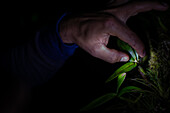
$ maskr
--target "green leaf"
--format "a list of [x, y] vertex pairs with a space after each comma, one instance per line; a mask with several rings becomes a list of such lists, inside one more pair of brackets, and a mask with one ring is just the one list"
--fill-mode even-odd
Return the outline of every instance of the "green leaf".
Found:
[[79, 110], [82, 111], [87, 111], [91, 109], [93, 109], [107, 102], [117, 96], [117, 94], [113, 93], [109, 93], [107, 94], [102, 96], [96, 99], [90, 103], [86, 106]]
[[142, 97], [142, 93], [140, 93], [140, 94], [135, 100], [129, 99], [131, 98], [120, 97], [121, 100], [124, 100], [131, 103], [134, 103], [138, 102], [141, 98]]
[[138, 53], [134, 50], [134, 52], [136, 56], [136, 60], [139, 61], [139, 57]]
[[124, 81], [126, 76], [126, 73], [121, 73], [123, 74], [118, 75], [118, 80], [117, 93], [118, 93], [120, 87]]
[[123, 41], [118, 39], [117, 42], [118, 47], [121, 49], [129, 52], [133, 59], [134, 61], [135, 59], [138, 60], [138, 54], [134, 52], [136, 51], [132, 49], [130, 45]]
[[139, 72], [140, 72], [144, 75], [146, 75], [146, 73], [142, 67], [140, 66], [138, 66]]
[[135, 60], [131, 57], [129, 61], [130, 62], [134, 62]]
[[137, 64], [133, 62], [129, 62], [125, 64], [116, 70], [106, 81], [106, 83], [112, 80], [121, 74], [124, 73], [128, 72], [135, 68], [137, 65]]
[[142, 59], [141, 57], [139, 63], [142, 64], [144, 64], [148, 59], [148, 55], [145, 55]]
[[122, 96], [123, 94], [131, 92], [142, 91], [142, 89], [138, 87], [134, 86], [128, 86], [124, 88], [119, 92], [118, 97]]
[[168, 30], [162, 22], [160, 18], [161, 17], [157, 17], [158, 21], [159, 24], [164, 31], [167, 32]]

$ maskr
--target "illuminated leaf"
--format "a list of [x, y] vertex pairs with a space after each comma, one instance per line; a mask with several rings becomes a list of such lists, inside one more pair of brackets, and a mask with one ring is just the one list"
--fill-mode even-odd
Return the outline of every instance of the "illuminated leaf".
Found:
[[125, 64], [116, 70], [106, 81], [106, 83], [112, 80], [121, 74], [124, 73], [128, 72], [135, 68], [137, 65], [137, 64], [133, 62], [129, 62]]
[[126, 76], [126, 73], [121, 73], [123, 74], [118, 75], [118, 80], [117, 93], [118, 93], [120, 87], [124, 81]]
[[118, 39], [117, 42], [118, 47], [122, 50], [129, 52], [130, 55], [132, 56], [133, 60], [138, 60], [138, 56], [137, 52], [133, 49], [132, 49], [130, 45], [123, 41]]
[[137, 52], [134, 50], [134, 52], [136, 56], [136, 60], [138, 61], [139, 60], [139, 56]]

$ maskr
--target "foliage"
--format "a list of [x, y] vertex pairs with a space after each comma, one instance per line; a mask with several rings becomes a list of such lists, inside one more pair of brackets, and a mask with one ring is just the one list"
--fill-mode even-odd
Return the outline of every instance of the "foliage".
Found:
[[127, 100], [133, 102], [133, 100], [128, 99], [122, 96], [123, 95], [127, 93], [134, 92], [143, 92], [141, 88], [134, 86], [129, 86], [125, 87], [120, 90], [119, 90], [126, 77], [126, 73], [130, 71], [136, 67], [137, 65], [137, 61], [139, 61], [139, 57], [136, 51], [133, 49], [126, 43], [118, 39], [117, 42], [117, 43], [120, 48], [120, 49], [128, 51], [132, 57], [130, 61], [126, 63], [116, 70], [106, 81], [106, 83], [110, 82], [111, 81], [116, 78], [117, 78], [117, 89], [115, 93], [109, 93], [96, 99], [80, 110], [83, 111], [84, 111], [92, 109], [97, 107], [109, 101], [110, 100], [115, 98], [116, 97], [123, 100]]
[[[147, 54], [144, 58], [140, 58], [134, 49], [124, 42], [120, 40], [117, 41], [117, 45], [121, 50], [126, 51], [131, 55], [131, 59], [126, 63], [116, 70], [106, 81], [106, 83], [112, 83], [113, 79], [117, 78], [117, 88], [115, 92], [109, 93], [105, 95], [107, 96], [102, 96], [93, 101], [80, 111], [88, 111], [92, 109], [96, 109], [105, 104], [109, 103], [108, 108], [107, 105], [104, 112], [109, 111], [113, 111], [116, 107], [109, 107], [114, 105], [120, 108], [119, 113], [124, 110], [133, 112], [144, 113], [166, 113], [170, 112], [169, 105], [170, 107], [170, 85], [169, 87], [170, 81], [170, 69], [169, 71], [170, 63], [170, 39], [169, 28], [168, 24], [167, 17], [170, 16], [169, 11], [165, 14], [167, 16], [159, 14], [159, 17], [156, 13], [150, 12], [146, 17], [142, 15], [137, 19], [142, 22], [141, 28], [143, 32], [142, 36], [146, 37], [145, 41], [147, 46]], [[119, 106], [117, 102], [116, 105], [111, 100], [116, 100], [116, 99], [125, 101], [125, 103], [123, 103]], [[122, 85], [125, 81], [126, 78], [128, 82], [134, 84], [129, 86], [127, 84], [122, 87]], [[127, 78], [128, 73], [129, 74], [133, 75]], [[131, 70], [138, 70], [138, 71], [131, 72]], [[106, 97], [111, 93], [111, 98], [110, 96]], [[149, 17], [150, 20], [145, 19]], [[100, 100], [103, 102], [99, 104]], [[108, 102], [110, 101], [113, 103]]]

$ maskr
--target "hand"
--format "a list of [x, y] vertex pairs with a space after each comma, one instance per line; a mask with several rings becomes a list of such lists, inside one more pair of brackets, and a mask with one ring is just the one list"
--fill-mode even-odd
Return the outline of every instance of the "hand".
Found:
[[133, 2], [117, 8], [112, 8], [97, 12], [97, 13], [82, 14], [75, 16], [69, 17], [69, 16], [62, 21], [59, 28], [61, 37], [64, 43], [74, 43], [78, 45], [93, 56], [102, 59], [107, 62], [112, 63], [124, 61], [128, 61], [129, 60], [129, 56], [125, 53], [114, 49], [110, 49], [106, 47], [108, 43], [110, 35], [111, 36], [116, 36], [133, 47], [141, 57], [145, 57], [145, 49], [144, 45], [137, 35], [132, 31], [130, 30], [126, 24], [127, 19], [132, 16], [136, 15], [137, 13], [142, 12], [149, 11], [153, 9], [156, 10], [164, 11], [168, 9], [168, 6], [165, 4], [161, 4], [157, 2], [146, 1], [144, 2]]

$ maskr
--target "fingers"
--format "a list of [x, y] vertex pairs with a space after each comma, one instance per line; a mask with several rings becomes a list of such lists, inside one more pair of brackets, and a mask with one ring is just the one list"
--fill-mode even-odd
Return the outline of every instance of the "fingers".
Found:
[[168, 9], [168, 5], [166, 3], [162, 3], [149, 1], [144, 1], [140, 2], [133, 2], [118, 8], [112, 10], [108, 10], [109, 12], [110, 13], [111, 13], [117, 17], [119, 19], [125, 23], [126, 23], [127, 19], [130, 17], [135, 15], [141, 12], [144, 12], [154, 10], [164, 11]]
[[98, 58], [110, 63], [120, 62], [124, 62], [129, 60], [129, 56], [126, 54], [122, 52], [112, 49], [107, 48], [104, 44], [101, 44], [97, 45], [93, 45], [93, 49], [90, 53], [91, 55]]
[[110, 32], [110, 35], [115, 36], [116, 36], [122, 40], [127, 43], [133, 48], [134, 48], [139, 55], [139, 56], [144, 57], [145, 55], [145, 47], [143, 43], [137, 35], [132, 31], [127, 27], [129, 26], [127, 26], [123, 23], [121, 23], [121, 22], [114, 19], [113, 22], [114, 23], [109, 25], [111, 26], [107, 27], [109, 32]]
[[[113, 14], [118, 20], [116, 20], [114, 19], [112, 24], [110, 24], [111, 26], [107, 28], [111, 30], [110, 33], [111, 35], [119, 37], [122, 40], [126, 42], [135, 49], [140, 56], [143, 57], [145, 56], [145, 49], [144, 45], [137, 35], [128, 28], [125, 24], [127, 20], [130, 16], [133, 16], [141, 12], [144, 12], [152, 10], [157, 10], [164, 11], [168, 9], [168, 5], [164, 3], [162, 4], [158, 2], [144, 1], [140, 2], [133, 2], [128, 4], [115, 9], [111, 9], [105, 10], [105, 12]], [[123, 22], [121, 24], [120, 20], [121, 21]], [[118, 21], [119, 19], [120, 21]]]

